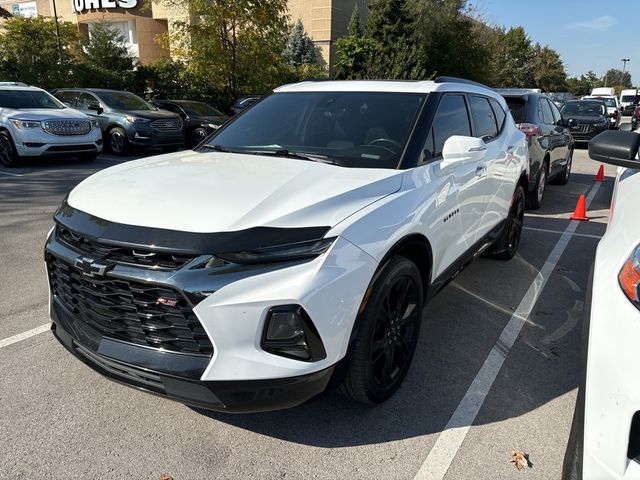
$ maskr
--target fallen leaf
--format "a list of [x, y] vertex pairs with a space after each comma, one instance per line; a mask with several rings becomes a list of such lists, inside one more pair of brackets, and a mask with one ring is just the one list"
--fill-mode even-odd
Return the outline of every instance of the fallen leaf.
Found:
[[526, 467], [532, 468], [533, 464], [529, 460], [529, 455], [521, 451], [513, 451], [510, 463], [514, 463], [518, 471], [522, 471]]
[[173, 476], [172, 478], [170, 475], [163, 473], [160, 476], [159, 480], [173, 480]]

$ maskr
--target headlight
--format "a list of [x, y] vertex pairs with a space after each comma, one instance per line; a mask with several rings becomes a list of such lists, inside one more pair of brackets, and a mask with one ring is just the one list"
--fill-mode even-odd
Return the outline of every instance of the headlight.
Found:
[[640, 245], [638, 245], [626, 261], [618, 275], [619, 284], [627, 297], [636, 307], [640, 309]]
[[92, 128], [100, 128], [99, 120], [93, 119], [91, 121]]
[[128, 123], [146, 123], [150, 122], [150, 119], [143, 118], [131, 116], [132, 115], [126, 115], [125, 117]]
[[594, 124], [595, 128], [596, 127], [602, 128], [607, 126], [607, 122], [602, 122]]
[[11, 119], [11, 121], [14, 125], [16, 128], [25, 130], [30, 129], [40, 128], [41, 126], [41, 122], [35, 121], [24, 120], [16, 119]]
[[207, 126], [212, 129], [216, 130], [217, 129], [221, 126], [217, 124], [208, 123], [210, 124], [207, 124], [202, 126]]
[[326, 252], [335, 240], [335, 237], [315, 241], [298, 243], [274, 247], [239, 252], [216, 254], [216, 256], [231, 263], [244, 264], [255, 264], [294, 260], [314, 257], [318, 256]]

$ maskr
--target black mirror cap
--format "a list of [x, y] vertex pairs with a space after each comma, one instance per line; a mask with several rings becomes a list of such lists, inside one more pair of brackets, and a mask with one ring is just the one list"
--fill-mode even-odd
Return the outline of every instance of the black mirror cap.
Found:
[[99, 114], [101, 114], [103, 112], [103, 108], [101, 107], [99, 103], [92, 103], [87, 106], [88, 111], [89, 110], [95, 111]]
[[640, 135], [633, 132], [608, 130], [601, 133], [592, 139], [589, 143], [589, 155], [591, 159], [605, 163], [636, 169], [640, 169], [640, 160], [636, 159], [636, 156], [640, 147]]

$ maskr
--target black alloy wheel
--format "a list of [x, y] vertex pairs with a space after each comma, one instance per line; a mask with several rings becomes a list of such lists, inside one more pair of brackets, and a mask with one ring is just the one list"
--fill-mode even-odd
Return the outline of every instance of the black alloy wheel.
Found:
[[6, 167], [13, 167], [17, 166], [19, 162], [19, 158], [16, 151], [12, 140], [8, 132], [4, 131], [0, 131], [0, 164]]
[[339, 390], [343, 394], [361, 403], [381, 403], [393, 395], [398, 389], [407, 373], [415, 352], [419, 336], [423, 305], [423, 289], [420, 274], [415, 264], [404, 257], [396, 256], [389, 260], [379, 273], [367, 292], [368, 300], [357, 321], [357, 332], [347, 359], [347, 366], [345, 376]]
[[513, 195], [510, 209], [505, 224], [503, 231], [492, 247], [487, 253], [489, 257], [502, 260], [508, 260], [514, 257], [517, 251], [520, 241], [523, 228], [524, 216], [525, 198], [524, 191], [521, 185], [518, 185]]
[[128, 151], [128, 140], [126, 136], [126, 132], [121, 128], [115, 127], [108, 131], [107, 140], [109, 149], [113, 154], [118, 155], [125, 155]]
[[195, 146], [197, 145], [208, 136], [208, 134], [205, 128], [200, 127], [195, 129], [192, 133], [192, 145]]

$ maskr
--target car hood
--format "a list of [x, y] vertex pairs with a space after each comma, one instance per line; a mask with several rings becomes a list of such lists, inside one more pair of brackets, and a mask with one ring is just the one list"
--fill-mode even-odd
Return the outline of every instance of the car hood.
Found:
[[71, 108], [59, 109], [48, 109], [7, 109], [3, 112], [3, 116], [10, 118], [18, 118], [24, 120], [31, 120], [40, 121], [50, 119], [71, 119], [86, 120], [91, 118], [79, 111]]
[[576, 124], [574, 125], [583, 124], [593, 124], [606, 122], [608, 120], [603, 116], [593, 116], [575, 115], [565, 116], [566, 123], [569, 125]]
[[215, 232], [236, 231], [258, 226], [284, 227], [333, 226], [352, 214], [379, 199], [401, 189], [402, 171], [386, 169], [356, 169], [296, 159], [217, 152], [204, 153], [188, 151], [163, 155], [125, 163], [100, 171], [80, 183], [69, 195], [68, 202], [70, 206], [102, 219], [119, 223], [191, 232]]

